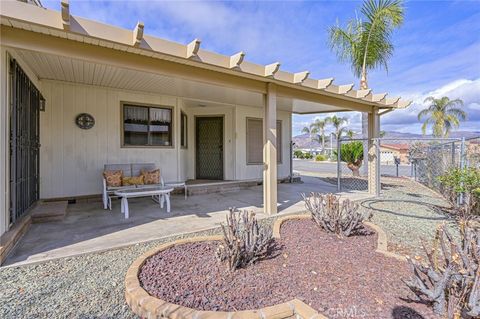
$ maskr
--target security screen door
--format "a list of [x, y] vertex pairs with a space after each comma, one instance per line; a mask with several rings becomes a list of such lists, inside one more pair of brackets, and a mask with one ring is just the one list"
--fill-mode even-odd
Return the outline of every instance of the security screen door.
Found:
[[197, 117], [195, 123], [196, 121], [196, 179], [223, 180], [223, 157], [223, 117]]
[[40, 148], [39, 129], [39, 122], [40, 100], [43, 99], [40, 93], [15, 60], [11, 60], [10, 65], [10, 99], [11, 104], [10, 113], [10, 221], [12, 224], [29, 210], [29, 209], [39, 198], [39, 152]]

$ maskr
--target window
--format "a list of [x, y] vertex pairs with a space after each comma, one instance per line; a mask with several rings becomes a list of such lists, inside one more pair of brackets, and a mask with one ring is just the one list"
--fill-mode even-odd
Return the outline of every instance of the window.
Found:
[[123, 144], [126, 146], [172, 146], [172, 109], [164, 107], [140, 106], [142, 105], [123, 104]]
[[183, 148], [187, 148], [187, 141], [188, 137], [187, 130], [188, 121], [187, 120], [187, 116], [185, 113], [181, 112], [181, 137], [180, 135], [181, 143], [181, 147]]
[[[255, 118], [247, 118], [246, 133], [247, 160], [247, 164], [263, 164], [263, 120]], [[282, 162], [282, 122], [277, 120], [277, 162], [280, 163]]]

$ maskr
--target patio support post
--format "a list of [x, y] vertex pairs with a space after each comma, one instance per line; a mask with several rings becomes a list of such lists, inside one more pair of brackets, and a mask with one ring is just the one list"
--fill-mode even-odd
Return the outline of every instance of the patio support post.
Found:
[[263, 138], [264, 142], [263, 153], [264, 168], [263, 177], [263, 187], [264, 209], [266, 214], [272, 215], [277, 213], [277, 163], [276, 134], [277, 136], [276, 127], [277, 118], [276, 109], [276, 85], [272, 83], [267, 83], [267, 89], [264, 112], [264, 129]]
[[379, 128], [380, 124], [378, 111], [378, 107], [373, 107], [371, 113], [368, 113], [368, 190], [370, 194], [379, 196], [381, 187], [380, 182], [380, 162], [377, 149], [379, 150], [380, 145], [378, 140], [379, 134]]

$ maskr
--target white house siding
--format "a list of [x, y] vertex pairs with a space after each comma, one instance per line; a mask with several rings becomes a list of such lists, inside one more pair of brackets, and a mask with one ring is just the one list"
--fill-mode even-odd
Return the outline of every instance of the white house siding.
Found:
[[21, 58], [14, 53], [9, 51], [6, 47], [0, 46], [0, 129], [0, 236], [8, 230], [10, 222], [9, 209], [9, 126], [9, 64], [10, 58], [16, 59], [19, 64], [37, 88], [41, 90], [40, 82], [34, 74], [26, 65]]
[[[104, 163], [154, 162], [161, 168], [165, 181], [195, 179], [195, 117], [200, 116], [212, 116], [216, 115], [224, 117], [224, 180], [235, 180], [258, 179], [262, 178], [263, 165], [246, 165], [246, 117], [263, 117], [262, 108], [229, 105], [219, 106], [191, 107], [184, 106], [182, 98], [161, 95], [55, 81], [44, 80], [42, 84], [42, 92], [46, 100], [46, 112], [41, 112], [41, 149], [40, 186], [41, 198], [58, 198], [97, 194], [101, 193], [101, 176]], [[121, 101], [174, 107], [174, 130], [174, 148], [121, 148]], [[282, 121], [283, 143], [283, 160], [279, 167], [278, 173], [279, 177], [289, 176], [289, 142], [291, 138], [291, 114], [287, 112], [278, 112], [278, 119]], [[85, 111], [93, 115], [96, 122], [91, 130], [83, 130], [77, 127], [74, 121], [76, 115]], [[180, 113], [182, 109], [188, 118], [188, 149], [180, 148]]]
[[[173, 148], [121, 148], [121, 101], [177, 107], [178, 98], [135, 92], [128, 92], [114, 89], [52, 81], [45, 81], [43, 86], [46, 103], [46, 112], [41, 113], [41, 137], [40, 192], [42, 198], [53, 198], [97, 194], [101, 193], [101, 177], [104, 163], [133, 163], [152, 162], [157, 164], [162, 170], [162, 174], [166, 180], [178, 180], [178, 171], [177, 150]], [[95, 119], [95, 125], [92, 129], [84, 130], [77, 127], [74, 121], [77, 114], [84, 112], [90, 113]], [[179, 145], [177, 129], [173, 135], [175, 148]], [[174, 122], [177, 123], [177, 113], [173, 112]]]

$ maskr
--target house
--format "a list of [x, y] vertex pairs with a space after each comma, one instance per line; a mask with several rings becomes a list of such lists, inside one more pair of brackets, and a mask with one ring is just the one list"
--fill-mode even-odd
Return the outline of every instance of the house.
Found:
[[[364, 90], [353, 90], [353, 84], [333, 85], [333, 78], [312, 79], [307, 71], [292, 73], [281, 70], [279, 63], [260, 65], [248, 61], [248, 53], [238, 52], [228, 56], [201, 49], [201, 40], [195, 39], [185, 45], [147, 35], [148, 25], [139, 22], [129, 30], [72, 15], [73, 8], [64, 0], [60, 12], [43, 8], [37, 2], [6, 1], [1, 4], [0, 143], [0, 235], [4, 233], [26, 214], [38, 199], [77, 198], [100, 194], [102, 169], [105, 163], [153, 162], [161, 168], [164, 179], [168, 181], [193, 179], [242, 181], [256, 179], [263, 181], [264, 210], [272, 215], [277, 212], [277, 180], [290, 176], [290, 143], [292, 136], [292, 115], [325, 112], [360, 111], [369, 113], [369, 137], [378, 136], [379, 116], [394, 109], [407, 107], [409, 102]], [[374, 170], [370, 170], [370, 193], [378, 192]], [[373, 155], [369, 164], [378, 165]]]
[[395, 158], [400, 159], [400, 164], [408, 164], [409, 162], [408, 152], [410, 148], [409, 144], [383, 144], [383, 142], [380, 146], [380, 150], [381, 162], [382, 163], [389, 165], [395, 164]]

